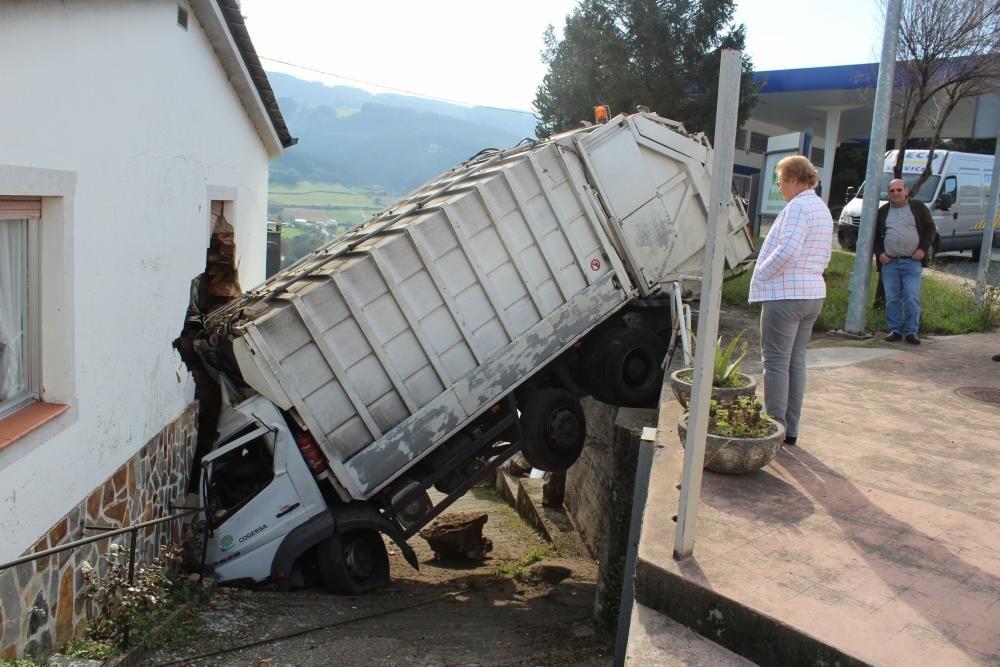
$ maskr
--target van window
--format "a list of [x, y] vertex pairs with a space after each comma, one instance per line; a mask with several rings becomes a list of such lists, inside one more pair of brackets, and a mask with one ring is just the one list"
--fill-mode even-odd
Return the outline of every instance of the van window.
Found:
[[957, 178], [954, 176], [949, 176], [945, 179], [941, 194], [950, 194], [953, 202], [957, 202], [957, 189], [958, 191]]
[[958, 189], [959, 198], [957, 201], [962, 205], [976, 208], [980, 207], [982, 203], [981, 192], [981, 176], [979, 172], [974, 172], [963, 170], [958, 173]]
[[[930, 203], [933, 199], [940, 179], [940, 175], [931, 175], [923, 184], [913, 197], [925, 203]], [[882, 174], [880, 181], [880, 201], [888, 201], [888, 184], [893, 178], [891, 171]], [[919, 180], [919, 174], [904, 174], [903, 180], [908, 189], [912, 189], [913, 185]], [[863, 198], [864, 194], [864, 184], [855, 195], [859, 198]]]

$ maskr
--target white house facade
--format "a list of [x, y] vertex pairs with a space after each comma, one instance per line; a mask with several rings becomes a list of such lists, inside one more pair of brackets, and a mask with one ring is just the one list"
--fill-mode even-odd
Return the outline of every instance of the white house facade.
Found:
[[[268, 162], [293, 143], [244, 29], [236, 0], [46, 1], [3, 4], [0, 8], [0, 61], [6, 63], [0, 93], [0, 485], [0, 563], [92, 534], [85, 525], [123, 526], [164, 515], [182, 498], [194, 436], [193, 384], [171, 343], [183, 326], [191, 279], [204, 270], [213, 206], [233, 226], [240, 283], [246, 289], [264, 280]], [[10, 659], [25, 652], [46, 653], [79, 632], [85, 623], [79, 567], [83, 560], [95, 561], [101, 544], [0, 571], [0, 659]]]

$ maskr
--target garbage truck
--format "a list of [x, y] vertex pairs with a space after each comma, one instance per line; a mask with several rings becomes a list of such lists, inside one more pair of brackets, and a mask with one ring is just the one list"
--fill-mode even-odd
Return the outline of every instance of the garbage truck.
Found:
[[[395, 543], [412, 566], [418, 563], [407, 540], [518, 450], [537, 469], [553, 471], [569, 468], [583, 449], [586, 425], [580, 398], [588, 395], [621, 406], [654, 407], [659, 397], [669, 330], [669, 303], [662, 285], [703, 270], [713, 150], [706, 138], [656, 114], [644, 111], [502, 150], [485, 150], [412, 192], [353, 231], [314, 252], [208, 317], [200, 348], [222, 385], [226, 401], [213, 450], [202, 458], [201, 505], [204, 524], [203, 566], [224, 582], [272, 582], [280, 591], [315, 575], [331, 593], [360, 594], [388, 582], [389, 566], [384, 536]], [[725, 257], [730, 268], [742, 263], [754, 250], [743, 203], [733, 196], [726, 207]]]

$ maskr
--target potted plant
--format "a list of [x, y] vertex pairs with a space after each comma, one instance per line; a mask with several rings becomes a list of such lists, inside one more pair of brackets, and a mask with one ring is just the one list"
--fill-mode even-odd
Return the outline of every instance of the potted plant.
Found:
[[[706, 442], [704, 467], [713, 471], [728, 474], [744, 474], [757, 470], [771, 462], [781, 450], [785, 435], [785, 427], [764, 413], [760, 399], [741, 396], [730, 404], [724, 405], [713, 399], [710, 405]], [[684, 412], [678, 420], [678, 430], [682, 445], [686, 444], [688, 413]]]
[[[740, 331], [727, 345], [723, 345], [723, 340], [720, 336], [715, 347], [712, 382], [712, 399], [725, 406], [733, 403], [741, 396], [752, 398], [756, 395], [756, 381], [753, 377], [741, 372], [742, 363], [748, 351], [748, 344], [743, 340], [738, 355], [733, 358], [744, 332]], [[689, 408], [694, 369], [689, 367], [677, 370], [670, 375], [670, 384], [674, 395], [685, 410]]]

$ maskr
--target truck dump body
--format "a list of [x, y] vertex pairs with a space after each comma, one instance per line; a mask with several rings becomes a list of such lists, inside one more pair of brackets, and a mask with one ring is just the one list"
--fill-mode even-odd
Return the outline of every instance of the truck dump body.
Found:
[[[652, 114], [638, 114], [536, 143], [484, 154], [420, 188], [360, 228], [277, 275], [222, 314], [244, 382], [294, 416], [313, 435], [330, 464], [331, 482], [342, 500], [366, 500], [634, 298], [656, 293], [663, 281], [702, 271], [711, 152], [704, 140], [687, 136], [678, 125]], [[726, 256], [731, 267], [753, 252], [742, 208], [736, 200], [730, 207]]]

